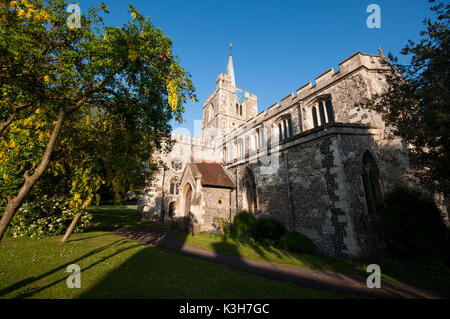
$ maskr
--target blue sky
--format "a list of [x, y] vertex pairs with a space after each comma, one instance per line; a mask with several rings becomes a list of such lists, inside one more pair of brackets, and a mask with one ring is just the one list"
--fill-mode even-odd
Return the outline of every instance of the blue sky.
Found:
[[[184, 124], [174, 124], [174, 128], [182, 127], [181, 131], [188, 132], [192, 135], [199, 135], [194, 129], [194, 120], [201, 120], [203, 102], [215, 88], [217, 75], [221, 72], [225, 73], [229, 53], [228, 44], [233, 42], [233, 56], [237, 86], [258, 96], [258, 111], [260, 112], [310, 81], [331, 67], [337, 70], [339, 62], [359, 51], [371, 54], [378, 54], [377, 47], [381, 46], [386, 55], [389, 51], [398, 56], [401, 48], [406, 44], [408, 39], [418, 40], [423, 18], [431, 15], [428, 0], [317, 0], [313, 1], [299, 0], [274, 1], [236, 0], [225, 1], [207, 0], [162, 1], [146, 0], [133, 0], [132, 3], [145, 15], [150, 17], [154, 25], [160, 27], [174, 42], [174, 53], [179, 56], [181, 64], [192, 76], [200, 102], [187, 105]], [[111, 25], [122, 25], [132, 17], [127, 11], [127, 1], [119, 0], [104, 0], [110, 10], [110, 14], [105, 17], [105, 23]], [[381, 29], [369, 29], [366, 24], [367, 17], [371, 14], [366, 12], [367, 5], [374, 3], [381, 7]], [[86, 12], [88, 7], [100, 1], [82, 0], [80, 4], [82, 11]]]

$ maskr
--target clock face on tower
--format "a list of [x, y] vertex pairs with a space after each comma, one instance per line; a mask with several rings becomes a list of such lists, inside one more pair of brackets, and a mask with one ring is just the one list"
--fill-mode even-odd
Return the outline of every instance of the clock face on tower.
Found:
[[245, 95], [243, 91], [240, 91], [236, 90], [235, 92], [236, 98], [236, 99], [239, 103], [243, 103], [247, 100], [246, 99]]

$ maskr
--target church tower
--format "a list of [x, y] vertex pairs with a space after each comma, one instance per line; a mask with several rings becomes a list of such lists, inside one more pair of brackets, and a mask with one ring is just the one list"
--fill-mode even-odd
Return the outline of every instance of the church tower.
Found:
[[254, 118], [257, 114], [257, 96], [237, 88], [235, 78], [232, 54], [230, 53], [228, 61], [227, 70], [225, 74], [218, 74], [216, 89], [205, 101], [203, 107], [202, 134], [202, 140], [205, 141], [209, 140], [220, 141], [222, 137], [244, 123]]

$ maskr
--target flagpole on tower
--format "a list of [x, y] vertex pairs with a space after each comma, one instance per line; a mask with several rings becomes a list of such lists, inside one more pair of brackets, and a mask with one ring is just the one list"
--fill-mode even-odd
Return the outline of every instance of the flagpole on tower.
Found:
[[229, 43], [229, 47], [230, 57], [232, 54], [232, 43]]

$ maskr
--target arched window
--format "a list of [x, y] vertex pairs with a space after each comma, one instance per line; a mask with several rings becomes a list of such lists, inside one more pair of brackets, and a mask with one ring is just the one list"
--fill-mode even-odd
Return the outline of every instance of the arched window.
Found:
[[[330, 95], [326, 97], [322, 97], [318, 99], [317, 105], [313, 107], [312, 111], [313, 119], [313, 123], [314, 127], [321, 126], [322, 126], [328, 123], [333, 123], [335, 120], [333, 108]], [[317, 114], [317, 107], [318, 109], [319, 114]]]
[[179, 194], [179, 190], [180, 184], [178, 177], [176, 177], [172, 179], [170, 185], [170, 194], [173, 195], [177, 195]]
[[292, 122], [290, 115], [282, 117], [278, 122], [279, 141], [280, 140], [281, 141], [289, 138], [293, 135], [293, 131]]
[[255, 152], [259, 150], [258, 135], [258, 130], [253, 136], [253, 140], [252, 151]]
[[240, 116], [244, 115], [243, 114], [242, 103], [240, 106]]
[[376, 214], [376, 207], [383, 199], [382, 183], [380, 177], [380, 173], [377, 164], [372, 156], [369, 151], [366, 151], [363, 157], [362, 166], [362, 177], [368, 210], [370, 214]]
[[239, 139], [238, 142], [238, 157], [240, 157], [244, 156], [244, 144], [243, 139]]
[[211, 104], [209, 114], [209, 120], [210, 122], [213, 118], [214, 116], [214, 106], [215, 105]]
[[262, 127], [257, 129], [258, 135], [258, 150], [262, 149], [265, 145], [264, 128]]
[[278, 122], [279, 136], [279, 137], [280, 142], [283, 138], [282, 139], [283, 135], [283, 131], [282, 124], [281, 121], [279, 124]]
[[288, 137], [291, 137], [293, 134], [293, 130], [292, 121], [290, 117], [288, 118], [287, 119], [288, 133]]
[[323, 101], [320, 101], [319, 104], [319, 112], [321, 125], [325, 125], [323, 124], [327, 123], [327, 121], [325, 115], [324, 105]]
[[316, 107], [314, 107], [312, 108], [312, 112], [313, 122], [314, 128], [318, 127], [318, 122], [317, 111]]
[[331, 99], [328, 99], [326, 102], [326, 108], [328, 117], [328, 121], [329, 123], [333, 123], [335, 121], [334, 117], [334, 113], [332, 104]]
[[236, 115], [239, 115], [239, 105], [240, 104], [236, 103]]

